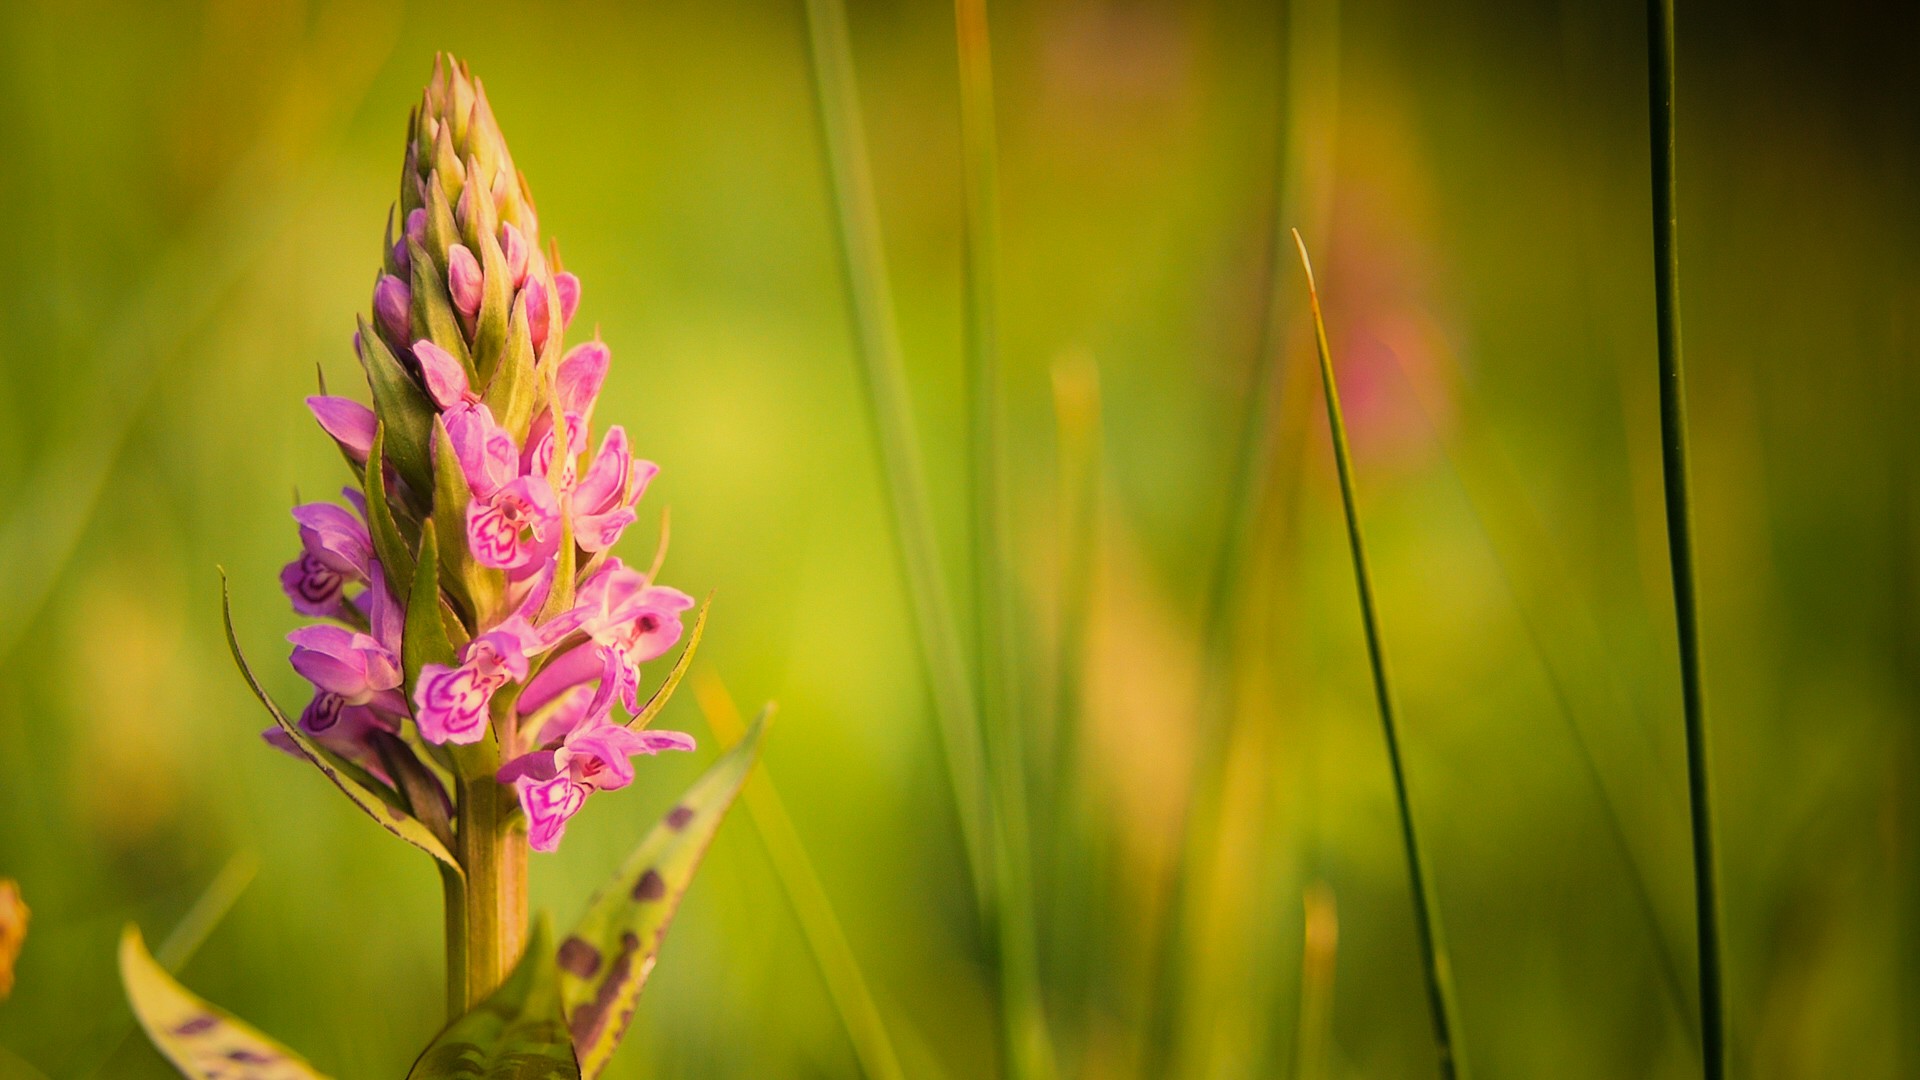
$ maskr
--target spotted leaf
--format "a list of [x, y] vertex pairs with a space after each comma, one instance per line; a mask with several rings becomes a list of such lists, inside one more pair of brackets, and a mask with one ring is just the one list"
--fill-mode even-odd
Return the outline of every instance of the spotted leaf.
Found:
[[592, 901], [585, 916], [559, 948], [560, 989], [566, 1004], [569, 1027], [585, 1077], [595, 1077], [604, 1068], [627, 1028], [671, 920], [705, 852], [754, 763], [771, 708], [766, 707], [737, 744], [712, 765], [644, 839], [609, 885]]
[[137, 927], [129, 923], [122, 935], [119, 957], [120, 974], [131, 1009], [158, 1051], [188, 1080], [328, 1080], [304, 1059], [241, 1021], [186, 990], [151, 956]]

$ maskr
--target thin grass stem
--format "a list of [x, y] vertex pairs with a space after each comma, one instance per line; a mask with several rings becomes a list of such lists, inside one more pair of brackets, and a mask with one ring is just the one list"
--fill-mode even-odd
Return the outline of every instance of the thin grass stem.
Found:
[[1726, 1074], [1718, 871], [1715, 856], [1703, 667], [1700, 644], [1678, 284], [1677, 189], [1675, 170], [1675, 24], [1673, 0], [1648, 0], [1648, 23], [1654, 262], [1663, 476], [1683, 702], [1698, 946], [1700, 1029], [1704, 1077], [1719, 1080]]
[[[852, 1045], [861, 1068], [868, 1080], [904, 1080], [906, 1076], [863, 972], [853, 954], [842, 925], [764, 762], [756, 766], [745, 785], [743, 798], [763, 848], [781, 884]], [[710, 728], [725, 750], [744, 736], [745, 725], [737, 706], [719, 677], [709, 673], [696, 684], [696, 697]]]
[[1292, 234], [1306, 280], [1323, 388], [1375, 694], [1393, 781], [1404, 852], [1408, 863], [1411, 894], [1441, 1077], [1451, 1080], [1467, 1075], [1466, 1062], [1456, 1039], [1454, 995], [1449, 960], [1424, 856], [1417, 837], [1400, 743], [1397, 716], [1375, 604], [1375, 596], [1359, 517], [1352, 461], [1319, 297], [1306, 247], [1297, 230]]
[[993, 869], [988, 841], [989, 801], [973, 691], [941, 567], [906, 381], [858, 95], [843, 0], [806, 0], [812, 73], [858, 357], [915, 630], [922, 653], [978, 907], [984, 916], [991, 908]]
[[965, 218], [963, 253], [965, 351], [969, 391], [974, 605], [981, 727], [993, 804], [997, 934], [1003, 1048], [1007, 1075], [1022, 1080], [1041, 1080], [1058, 1072], [1040, 987], [1027, 783], [1025, 700], [1019, 684], [1015, 583], [1010, 572], [1002, 379], [998, 346], [999, 181], [989, 29], [984, 0], [955, 0]]

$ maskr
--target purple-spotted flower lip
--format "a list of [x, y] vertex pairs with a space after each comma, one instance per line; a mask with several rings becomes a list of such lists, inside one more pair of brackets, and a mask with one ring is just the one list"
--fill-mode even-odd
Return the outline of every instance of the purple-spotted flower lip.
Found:
[[[572, 725], [551, 744], [522, 755], [503, 765], [496, 774], [497, 781], [514, 786], [529, 823], [529, 844], [535, 851], [555, 850], [567, 824], [593, 792], [623, 788], [635, 778], [630, 758], [639, 754], [653, 755], [666, 750], [693, 751], [696, 741], [684, 732], [635, 730], [592, 714], [590, 706], [549, 722], [543, 730], [543, 740], [548, 740], [557, 722]], [[576, 702], [584, 695], [575, 692], [569, 697]]]
[[471, 744], [483, 738], [487, 732], [492, 698], [506, 684], [526, 681], [532, 659], [551, 645], [522, 617], [513, 616], [491, 631], [479, 635], [463, 647], [459, 665], [423, 664], [414, 694], [414, 715], [423, 739], [433, 743]]
[[[298, 525], [302, 552], [281, 570], [280, 582], [296, 611], [304, 615], [337, 618], [346, 615], [346, 590], [350, 585], [368, 582], [374, 566], [371, 539], [362, 520], [337, 504], [311, 503], [295, 507], [292, 513]], [[360, 508], [356, 492], [348, 488], [345, 494]]]

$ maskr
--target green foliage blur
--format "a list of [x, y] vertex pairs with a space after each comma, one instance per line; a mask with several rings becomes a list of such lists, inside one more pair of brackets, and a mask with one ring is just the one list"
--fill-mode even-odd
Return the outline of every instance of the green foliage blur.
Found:
[[[267, 722], [224, 654], [216, 566], [231, 575], [240, 637], [283, 702], [301, 701], [280, 637], [297, 624], [276, 584], [297, 543], [287, 508], [348, 480], [301, 403], [317, 380], [359, 390], [348, 338], [372, 288], [408, 110], [439, 48], [473, 64], [585, 299], [572, 338], [602, 333], [616, 359], [599, 412], [663, 466], [624, 554], [645, 565], [654, 512], [673, 508], [666, 582], [717, 600], [699, 663], [747, 705], [781, 702], [765, 756], [912, 1077], [993, 1076], [995, 1003], [858, 382], [799, 2], [579, 3], [3, 0], [0, 19], [0, 878], [16, 878], [34, 914], [11, 999], [0, 1003], [0, 1076], [170, 1076], [131, 1028], [112, 963], [125, 920], [160, 941], [236, 854], [258, 857], [258, 876], [181, 972], [183, 981], [343, 1078], [399, 1076], [441, 1025], [439, 890], [433, 868], [256, 735]], [[1052, 746], [1063, 527], [1053, 373], [1098, 367], [1103, 471], [1078, 750], [1035, 787], [1072, 775], [1086, 803], [1038, 845], [1047, 1005], [1071, 1076], [1134, 1076], [1150, 956], [1201, 702], [1204, 603], [1270, 280], [1276, 192], [1314, 250], [1348, 411], [1419, 818], [1450, 937], [1467, 1051], [1478, 1077], [1686, 1077], [1696, 1068], [1686, 807], [1655, 412], [1643, 14], [1636, 5], [1297, 1], [1291, 38], [1275, 4], [1038, 0], [992, 7], [1004, 206], [1003, 333], [1033, 744]], [[1920, 145], [1912, 12], [1680, 5], [1680, 237], [1736, 1076], [1894, 1078], [1920, 1071], [1920, 471]], [[1296, 270], [1282, 259], [1284, 386], [1253, 566], [1236, 592], [1228, 814], [1204, 890], [1187, 1073], [1217, 1078], [1427, 1076], [1433, 1067], [1410, 909]], [[943, 5], [859, 0], [848, 11], [913, 391], [947, 564], [964, 596], [965, 420], [960, 365], [960, 175], [952, 11]], [[610, 1077], [855, 1077], [854, 1055], [750, 820], [736, 809], [693, 887]], [[564, 926], [716, 748], [688, 692], [661, 721], [702, 739], [700, 755], [645, 761], [632, 789], [595, 799], [557, 855], [534, 857], [534, 902]]]

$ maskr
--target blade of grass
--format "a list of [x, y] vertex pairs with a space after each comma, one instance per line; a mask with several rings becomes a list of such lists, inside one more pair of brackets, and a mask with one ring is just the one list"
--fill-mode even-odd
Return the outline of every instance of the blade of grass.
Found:
[[[749, 776], [742, 796], [764, 850], [780, 882], [850, 1040], [862, 1070], [869, 1080], [906, 1080], [899, 1058], [839, 919], [763, 760]], [[746, 732], [745, 722], [720, 677], [706, 672], [694, 688], [699, 706], [723, 751], [732, 747]]]
[[1698, 944], [1700, 1027], [1704, 1077], [1719, 1080], [1725, 1073], [1719, 892], [1713, 833], [1703, 668], [1700, 646], [1678, 286], [1677, 189], [1675, 170], [1675, 33], [1673, 0], [1648, 0], [1648, 21], [1654, 260], [1663, 476], [1683, 702]]
[[978, 697], [990, 792], [993, 798], [998, 963], [1001, 985], [1000, 1011], [1007, 1075], [1023, 1080], [1041, 1080], [1058, 1072], [1040, 988], [1028, 811], [1026, 750], [1016, 641], [1014, 580], [1010, 577], [1001, 376], [997, 337], [999, 233], [998, 170], [989, 28], [984, 0], [955, 0], [955, 15], [959, 76], [965, 223], [963, 253], [965, 349], [969, 388], [975, 629], [977, 634]]
[[1181, 1053], [1193, 993], [1184, 959], [1193, 952], [1198, 886], [1207, 874], [1219, 830], [1224, 777], [1233, 738], [1234, 694], [1232, 637], [1240, 611], [1250, 553], [1260, 522], [1270, 511], [1286, 375], [1284, 352], [1288, 318], [1285, 222], [1303, 220], [1316, 225], [1328, 217], [1331, 191], [1331, 154], [1338, 114], [1339, 0], [1290, 0], [1282, 6], [1279, 49], [1284, 58], [1276, 111], [1278, 122], [1272, 204], [1264, 260], [1266, 302], [1239, 426], [1229, 493], [1202, 616], [1203, 676], [1197, 715], [1196, 751], [1190, 775], [1191, 805], [1184, 811], [1177, 862], [1150, 974], [1152, 1000], [1144, 1055], [1145, 1075], [1156, 1078], [1174, 1070]]
[[978, 908], [983, 915], [991, 909], [993, 867], [988, 842], [989, 804], [975, 701], [940, 562], [907, 387], [859, 101], [843, 0], [806, 0], [811, 65], [858, 357], [910, 607], [932, 697]]
[[1455, 1008], [1450, 965], [1428, 875], [1427, 864], [1418, 841], [1399, 740], [1398, 724], [1358, 510], [1352, 463], [1319, 297], [1306, 247], [1297, 230], [1292, 234], [1306, 280], [1320, 370], [1377, 706], [1380, 713], [1396, 799], [1402, 841], [1409, 869], [1410, 888], [1441, 1077], [1445, 1080], [1467, 1075], [1466, 1062], [1455, 1035]]

